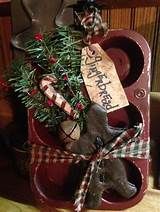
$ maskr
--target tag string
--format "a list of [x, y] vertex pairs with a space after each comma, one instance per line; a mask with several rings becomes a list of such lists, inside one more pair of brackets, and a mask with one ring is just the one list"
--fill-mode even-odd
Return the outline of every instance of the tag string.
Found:
[[90, 6], [90, 7], [84, 11], [84, 16], [81, 20], [81, 26], [83, 26], [85, 33], [85, 38], [83, 40], [86, 45], [90, 46], [92, 42], [92, 38], [94, 35], [98, 35], [102, 34], [103, 36], [107, 34], [108, 30], [108, 28], [107, 24], [102, 21], [102, 16], [101, 18], [100, 11], [95, 6], [91, 5]]

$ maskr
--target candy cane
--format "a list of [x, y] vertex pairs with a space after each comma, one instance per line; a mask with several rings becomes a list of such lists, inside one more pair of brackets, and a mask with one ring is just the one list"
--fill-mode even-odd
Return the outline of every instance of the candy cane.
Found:
[[40, 83], [40, 87], [41, 89], [48, 98], [54, 102], [57, 106], [61, 108], [70, 116], [74, 119], [78, 118], [78, 114], [77, 113], [64, 98], [63, 96], [54, 89], [53, 85], [57, 83], [57, 81], [56, 77], [52, 75], [53, 76], [47, 75], [49, 76], [46, 76], [42, 79]]

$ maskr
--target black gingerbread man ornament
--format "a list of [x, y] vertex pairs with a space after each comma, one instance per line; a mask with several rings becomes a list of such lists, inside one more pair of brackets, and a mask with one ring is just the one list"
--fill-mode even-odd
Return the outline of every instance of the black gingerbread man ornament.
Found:
[[[89, 208], [96, 208], [100, 207], [102, 195], [104, 191], [111, 188], [117, 192], [121, 196], [128, 199], [135, 195], [137, 191], [136, 186], [128, 181], [127, 176], [126, 170], [122, 161], [118, 158], [114, 159], [104, 159], [99, 163], [98, 161], [94, 170], [89, 187], [86, 198], [86, 206]], [[117, 128], [112, 127], [108, 125], [107, 112], [103, 107], [96, 103], [92, 103], [89, 110], [87, 114], [87, 128], [85, 133], [81, 135], [79, 141], [69, 143], [65, 146], [67, 150], [73, 153], [85, 155], [92, 155], [101, 148], [107, 148], [111, 141], [121, 134], [125, 129]], [[85, 161], [83, 165], [85, 168]]]

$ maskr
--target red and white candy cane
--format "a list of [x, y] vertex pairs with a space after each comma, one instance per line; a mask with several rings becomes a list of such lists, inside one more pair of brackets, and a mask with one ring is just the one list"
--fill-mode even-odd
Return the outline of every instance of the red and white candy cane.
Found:
[[48, 98], [54, 102], [57, 106], [61, 108], [70, 116], [74, 119], [78, 118], [78, 114], [65, 99], [62, 95], [55, 90], [53, 85], [57, 83], [57, 81], [56, 77], [52, 75], [53, 76], [48, 75], [43, 78], [42, 79], [40, 83], [40, 87], [41, 89]]

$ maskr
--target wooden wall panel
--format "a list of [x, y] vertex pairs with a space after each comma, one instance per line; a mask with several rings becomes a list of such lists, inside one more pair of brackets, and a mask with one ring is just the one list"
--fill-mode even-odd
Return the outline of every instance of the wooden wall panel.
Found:
[[113, 8], [130, 8], [141, 7], [156, 6], [160, 6], [160, 0], [96, 0], [97, 5], [98, 4], [104, 8], [110, 9]]
[[130, 29], [131, 23], [131, 9], [130, 8], [126, 9], [116, 9], [106, 10], [108, 9], [102, 10], [102, 16], [103, 20], [107, 22], [110, 28], [114, 29], [119, 28]]
[[153, 47], [154, 37], [155, 28], [156, 18], [156, 14], [157, 8], [155, 7], [146, 7], [144, 8], [136, 8], [135, 11], [134, 25], [133, 29], [143, 35], [148, 42], [152, 50]]
[[7, 69], [7, 68], [10, 64], [12, 55], [11, 52], [10, 44], [11, 36], [11, 18], [7, 16], [5, 17], [0, 17], [0, 77], [3, 74], [5, 69]]
[[155, 7], [147, 7], [143, 8], [136, 8], [135, 11], [135, 18], [133, 30], [134, 30], [143, 35], [148, 42], [152, 52], [151, 75], [152, 79], [156, 70], [155, 63], [155, 57], [154, 50], [156, 38], [156, 24], [157, 12], [157, 8]]
[[[5, 2], [4, 0], [2, 1], [4, 2], [0, 1], [0, 80], [1, 80], [6, 70], [10, 65], [12, 58], [11, 47], [10, 43], [11, 37], [11, 18], [9, 14], [10, 9], [8, 3], [10, 2], [6, 0]], [[13, 121], [13, 111], [11, 106], [11, 102], [7, 97], [7, 92], [4, 92], [3, 87], [4, 86], [0, 86], [0, 130], [1, 128], [5, 129], [8, 125], [10, 123]]]
[[111, 14], [110, 23], [111, 28], [115, 29], [116, 28], [120, 28], [129, 29], [131, 25], [131, 10], [130, 8], [128, 9], [111, 9], [110, 16]]
[[102, 18], [108, 25], [110, 29], [110, 10], [106, 9], [101, 11]]
[[155, 91], [160, 91], [160, 8], [158, 8], [157, 13], [156, 27], [155, 34], [155, 38], [153, 52], [153, 66], [154, 70], [152, 80], [152, 90]]

